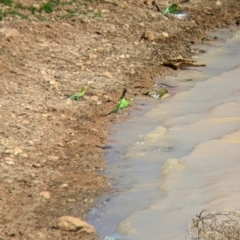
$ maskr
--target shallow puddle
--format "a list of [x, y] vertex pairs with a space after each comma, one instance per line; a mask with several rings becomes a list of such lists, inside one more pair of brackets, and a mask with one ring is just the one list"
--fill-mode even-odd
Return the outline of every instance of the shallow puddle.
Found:
[[[163, 100], [149, 99], [138, 99], [139, 109], [134, 110], [129, 119], [125, 122], [114, 126], [113, 131], [106, 154], [106, 158], [109, 162], [106, 172], [107, 176], [114, 177], [113, 187], [116, 191], [109, 197], [101, 200], [98, 208], [93, 209], [89, 216], [89, 220], [97, 229], [100, 236], [104, 239], [144, 240], [149, 239], [153, 240], [184, 239], [189, 222], [204, 209], [215, 211], [240, 209], [240, 173], [240, 46], [240, 31], [238, 31], [224, 44], [209, 48], [206, 54], [201, 56], [197, 61], [208, 64], [206, 68], [187, 69], [175, 73], [178, 75], [159, 80], [158, 84], [168, 88], [171, 96]], [[230, 31], [211, 33], [222, 37], [230, 37]]]

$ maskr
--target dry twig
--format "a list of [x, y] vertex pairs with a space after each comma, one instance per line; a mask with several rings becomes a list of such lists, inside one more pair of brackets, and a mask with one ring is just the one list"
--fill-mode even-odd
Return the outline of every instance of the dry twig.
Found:
[[196, 240], [240, 240], [240, 212], [234, 211], [225, 211], [213, 213], [203, 210], [200, 214], [196, 216], [196, 219], [193, 219], [191, 223], [189, 224], [187, 233], [186, 234], [187, 239]]

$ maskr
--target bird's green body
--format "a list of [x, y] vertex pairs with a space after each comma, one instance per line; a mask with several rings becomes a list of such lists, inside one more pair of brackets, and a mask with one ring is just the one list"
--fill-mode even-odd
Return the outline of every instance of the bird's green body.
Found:
[[118, 111], [127, 107], [131, 104], [132, 100], [133, 99], [128, 100], [123, 97], [124, 98], [120, 99], [118, 105], [114, 108], [113, 112], [118, 112]]
[[85, 94], [86, 93], [86, 89], [84, 86], [80, 91], [68, 97], [73, 100], [78, 100], [82, 98]]
[[112, 111], [105, 115], [106, 116], [111, 115], [109, 114], [115, 113], [121, 110], [122, 109], [126, 108], [132, 103], [133, 99], [129, 99], [129, 100], [124, 97], [126, 93], [126, 89], [124, 89], [121, 97], [119, 100], [118, 104], [117, 105]]

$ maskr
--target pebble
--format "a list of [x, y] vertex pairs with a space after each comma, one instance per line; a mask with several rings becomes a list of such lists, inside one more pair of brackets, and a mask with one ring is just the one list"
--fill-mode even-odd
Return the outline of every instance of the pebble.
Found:
[[15, 165], [15, 162], [11, 161], [6, 161], [4, 162], [8, 165]]
[[13, 150], [13, 154], [16, 155], [23, 153], [22, 149], [18, 148], [20, 147], [15, 147]]
[[72, 105], [72, 100], [71, 99], [67, 99], [65, 104], [68, 105]]
[[81, 219], [70, 216], [63, 216], [59, 218], [58, 218], [57, 222], [55, 226], [57, 228], [64, 231], [79, 231], [84, 232], [90, 234], [95, 233], [95, 229], [93, 226], [82, 220]]
[[149, 41], [153, 41], [155, 38], [153, 32], [149, 30], [148, 30], [144, 32], [143, 37], [145, 39]]
[[104, 71], [103, 76], [105, 76], [111, 79], [112, 77], [112, 76], [109, 72], [105, 72]]
[[222, 6], [222, 2], [218, 0], [217, 2], [216, 0], [216, 5], [218, 6]]
[[89, 55], [89, 59], [96, 59], [97, 57], [97, 55], [92, 53], [90, 54]]
[[149, 5], [147, 6], [152, 6], [153, 4], [153, 0], [144, 0], [144, 4]]
[[40, 164], [36, 163], [35, 163], [31, 165], [35, 168], [40, 168], [42, 166]]
[[169, 34], [167, 32], [163, 32], [162, 35], [167, 38], [169, 37]]
[[49, 191], [44, 191], [40, 192], [40, 195], [45, 199], [50, 199], [50, 195], [51, 195]]

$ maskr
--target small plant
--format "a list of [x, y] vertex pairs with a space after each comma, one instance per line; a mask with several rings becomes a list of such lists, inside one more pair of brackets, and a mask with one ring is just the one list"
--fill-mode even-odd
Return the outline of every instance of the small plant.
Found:
[[23, 19], [27, 19], [28, 17], [29, 16], [25, 15], [18, 11], [14, 9], [10, 9], [12, 8], [8, 9], [2, 13], [2, 16], [5, 17], [9, 15], [11, 15], [15, 17], [18, 16], [22, 18]]
[[51, 0], [46, 3], [44, 3], [40, 6], [39, 11], [41, 13], [43, 11], [47, 13], [52, 13], [55, 7], [60, 5], [60, 0]]
[[102, 14], [101, 10], [98, 9], [94, 11], [93, 18], [102, 18]]
[[[47, 0], [47, 2], [43, 3], [38, 7], [36, 7], [32, 5], [28, 6], [23, 4], [19, 2], [15, 3], [14, 0], [0, 0], [0, 4], [4, 4], [8, 7], [3, 10], [0, 9], [0, 21], [5, 17], [9, 15], [18, 16], [24, 19], [26, 19], [29, 17], [24, 13], [29, 12], [37, 18], [38, 20], [43, 21], [47, 20], [46, 15], [41, 16], [43, 12], [49, 14], [57, 10], [56, 7], [61, 6], [61, 12], [62, 10], [66, 13], [57, 17], [59, 17], [63, 19], [74, 17], [81, 14], [85, 14], [89, 13], [85, 10], [85, 8], [89, 3], [93, 3], [97, 0], [71, 0], [67, 1], [55, 0]], [[100, 18], [102, 17], [102, 13], [100, 10], [96, 10], [93, 14], [93, 18]], [[69, 6], [69, 8], [68, 8], [64, 6]]]
[[169, 14], [173, 14], [178, 12], [179, 11], [179, 7], [177, 3], [174, 3], [168, 7], [165, 8], [163, 12], [164, 15]]
[[13, 0], [0, 0], [0, 4], [1, 3], [7, 6], [11, 6], [13, 4]]

